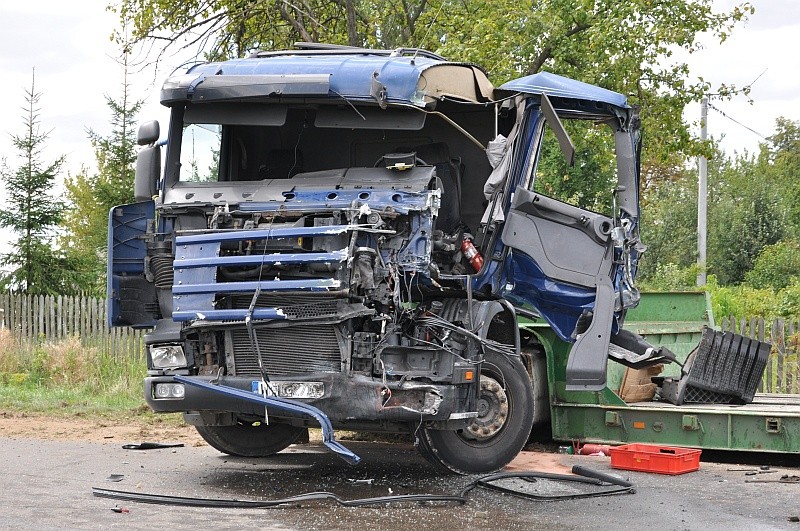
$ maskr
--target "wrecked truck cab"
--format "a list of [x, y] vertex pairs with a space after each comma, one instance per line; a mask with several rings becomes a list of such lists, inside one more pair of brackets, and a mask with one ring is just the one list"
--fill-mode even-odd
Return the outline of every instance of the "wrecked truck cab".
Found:
[[[625, 309], [639, 300], [633, 283], [638, 255], [638, 118], [621, 95], [549, 74], [523, 78], [495, 89], [480, 68], [421, 51], [312, 48], [257, 54], [249, 58], [195, 66], [165, 82], [161, 101], [172, 109], [162, 176], [152, 171], [159, 150], [147, 126], [145, 159], [137, 168], [137, 190], [158, 190], [152, 200], [113, 208], [109, 228], [109, 319], [111, 325], [153, 328], [145, 337], [148, 368], [144, 394], [153, 411], [180, 412], [214, 448], [233, 455], [268, 456], [295, 442], [309, 426], [412, 433], [422, 454], [439, 469], [463, 473], [489, 472], [505, 466], [525, 444], [534, 421], [530, 373], [521, 361], [517, 315], [541, 314], [562, 338], [575, 341], [568, 369], [573, 385], [587, 390], [603, 386], [609, 342], [618, 334]], [[538, 192], [535, 186], [545, 131], [553, 131], [566, 158], [575, 156], [564, 122], [575, 119], [601, 124], [615, 140], [617, 168], [609, 213], [596, 212]]]

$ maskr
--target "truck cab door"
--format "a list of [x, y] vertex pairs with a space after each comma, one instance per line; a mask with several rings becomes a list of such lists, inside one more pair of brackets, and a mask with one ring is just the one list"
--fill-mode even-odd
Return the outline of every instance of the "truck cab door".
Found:
[[[605, 387], [609, 345], [612, 333], [616, 333], [622, 305], [618, 304], [621, 273], [618, 248], [619, 222], [609, 216], [568, 203], [547, 193], [547, 187], [537, 187], [537, 181], [543, 177], [537, 169], [540, 161], [542, 140], [545, 130], [543, 113], [535, 121], [529, 117], [530, 130], [527, 143], [530, 147], [528, 171], [514, 191], [501, 236], [507, 252], [504, 268], [506, 281], [503, 296], [518, 304], [527, 303], [535, 307], [562, 340], [574, 341], [566, 370], [568, 390], [601, 390]], [[605, 188], [610, 204], [614, 183]], [[612, 172], [607, 179], [617, 180]], [[617, 136], [609, 129], [611, 139]]]
[[506, 265], [506, 272], [512, 294], [537, 308], [563, 340], [576, 339], [570, 354], [567, 370], [568, 389], [600, 390], [605, 387], [608, 346], [614, 321], [615, 293], [613, 282], [613, 246], [611, 239], [612, 219], [590, 212], [528, 190], [517, 189], [502, 234], [502, 242], [511, 249]]

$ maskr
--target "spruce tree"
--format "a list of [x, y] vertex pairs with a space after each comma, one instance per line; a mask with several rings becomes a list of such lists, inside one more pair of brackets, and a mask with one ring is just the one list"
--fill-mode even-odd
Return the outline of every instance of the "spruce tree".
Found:
[[6, 200], [0, 209], [0, 226], [10, 230], [16, 237], [11, 252], [0, 256], [0, 263], [6, 270], [0, 274], [0, 288], [23, 292], [34, 295], [47, 294], [70, 293], [75, 289], [73, 268], [63, 252], [55, 244], [55, 231], [62, 216], [65, 205], [53, 196], [56, 180], [64, 161], [62, 156], [50, 162], [43, 162], [43, 153], [50, 131], [43, 131], [41, 126], [40, 105], [42, 93], [35, 91], [35, 69], [30, 88], [26, 90], [22, 134], [10, 135], [21, 164], [15, 169], [11, 169], [5, 160], [0, 171], [6, 191]]

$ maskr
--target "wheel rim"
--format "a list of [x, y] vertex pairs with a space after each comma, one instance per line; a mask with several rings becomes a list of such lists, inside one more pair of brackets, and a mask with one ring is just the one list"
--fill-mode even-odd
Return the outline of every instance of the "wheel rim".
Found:
[[480, 392], [477, 405], [478, 415], [462, 434], [465, 438], [480, 441], [485, 441], [494, 437], [503, 429], [509, 414], [510, 405], [508, 396], [502, 385], [490, 375], [482, 374], [480, 382]]

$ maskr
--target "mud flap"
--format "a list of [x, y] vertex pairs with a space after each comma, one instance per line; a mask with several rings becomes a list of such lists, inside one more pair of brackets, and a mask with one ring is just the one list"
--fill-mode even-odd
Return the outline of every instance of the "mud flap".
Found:
[[585, 332], [579, 335], [570, 352], [566, 369], [566, 391], [601, 391], [606, 387], [608, 354], [611, 331], [614, 317], [614, 310], [615, 292], [610, 278], [598, 278], [596, 289], [595, 306], [591, 323]]

